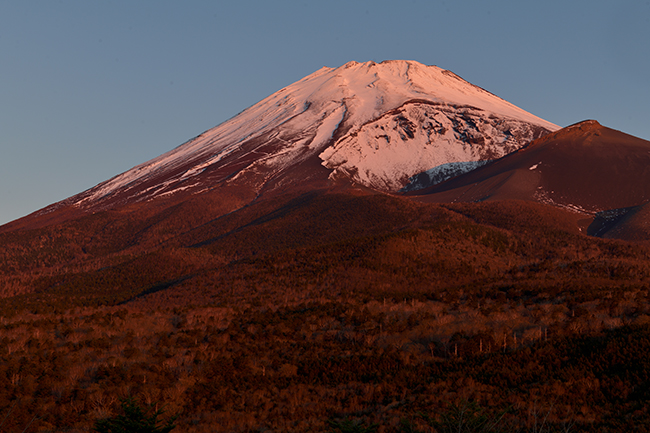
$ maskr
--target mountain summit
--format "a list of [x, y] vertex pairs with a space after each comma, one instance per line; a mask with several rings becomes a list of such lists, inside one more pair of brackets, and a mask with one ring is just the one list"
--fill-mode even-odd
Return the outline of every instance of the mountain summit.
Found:
[[273, 94], [227, 121], [168, 152], [47, 209], [71, 206], [83, 211], [95, 211], [160, 197], [183, 196], [224, 187], [233, 187], [251, 197], [298, 187], [318, 187], [343, 183], [360, 185], [381, 191], [392, 192], [422, 188], [478, 166], [483, 161], [499, 158], [535, 139], [559, 128], [464, 80], [450, 71], [412, 61], [350, 62], [338, 68], [325, 67]]

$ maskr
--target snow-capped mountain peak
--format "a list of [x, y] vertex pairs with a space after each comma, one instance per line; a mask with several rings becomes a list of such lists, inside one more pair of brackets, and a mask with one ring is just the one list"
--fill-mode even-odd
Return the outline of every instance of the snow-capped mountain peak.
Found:
[[441, 68], [412, 61], [350, 62], [338, 68], [325, 67], [271, 95], [227, 121], [172, 150], [69, 199], [76, 205], [83, 208], [146, 200], [183, 191], [195, 193], [223, 185], [246, 185], [258, 192], [305, 180], [347, 177], [354, 182], [385, 191], [397, 191], [424, 181], [422, 172], [431, 179], [436, 178], [436, 167], [457, 163], [474, 162], [499, 157], [558, 127], [531, 114]]

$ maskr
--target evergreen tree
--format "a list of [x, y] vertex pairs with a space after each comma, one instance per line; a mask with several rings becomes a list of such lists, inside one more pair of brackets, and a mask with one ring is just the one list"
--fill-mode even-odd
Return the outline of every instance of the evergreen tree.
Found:
[[94, 430], [100, 433], [168, 433], [175, 428], [174, 422], [176, 417], [175, 415], [159, 426], [160, 421], [157, 419], [165, 412], [160, 409], [155, 410], [152, 404], [145, 411], [134, 398], [130, 397], [121, 400], [121, 409], [123, 413], [114, 417], [99, 420], [95, 423]]

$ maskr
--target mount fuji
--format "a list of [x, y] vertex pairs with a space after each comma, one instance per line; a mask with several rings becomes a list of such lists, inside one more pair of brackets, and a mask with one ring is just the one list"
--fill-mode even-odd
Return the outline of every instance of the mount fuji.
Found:
[[542, 136], [560, 128], [464, 80], [450, 71], [412, 61], [350, 62], [338, 68], [325, 67], [282, 89], [230, 119], [164, 154], [37, 213], [43, 215], [63, 208], [87, 213], [163, 198], [177, 198], [225, 188], [251, 200], [261, 195], [279, 193], [296, 188], [314, 188], [345, 184], [365, 187], [385, 192], [409, 191], [424, 188], [503, 156]]
[[[574, 424], [585, 431], [628, 431], [647, 422], [643, 393], [627, 392], [639, 388], [639, 366], [647, 372], [647, 343], [650, 332], [650, 142], [587, 120], [561, 129], [442, 69], [404, 60], [379, 63], [350, 63], [335, 69], [321, 69], [171, 151], [74, 196], [0, 228], [0, 379], [0, 412], [12, 415], [3, 431], [23, 430], [33, 421], [52, 431], [89, 431], [113, 411], [113, 396], [127, 390], [135, 398], [159, 398], [181, 431], [321, 431], [346, 424], [394, 427], [412, 415], [413, 406], [384, 402], [415, 402], [425, 412], [447, 407], [460, 382], [473, 397], [490, 401], [490, 411], [511, 406], [505, 424], [531, 427], [530, 394], [558, 405], [548, 417], [549, 429]], [[430, 424], [421, 417], [407, 428], [415, 431]], [[528, 368], [535, 359], [535, 374], [511, 374]]]

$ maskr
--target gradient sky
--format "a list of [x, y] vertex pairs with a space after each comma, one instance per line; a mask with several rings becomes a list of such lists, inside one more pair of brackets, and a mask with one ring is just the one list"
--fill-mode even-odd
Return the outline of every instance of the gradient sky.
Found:
[[324, 66], [337, 67], [349, 61], [407, 59], [445, 68], [538, 116], [562, 126], [586, 119], [650, 140], [650, 0], [499, 1], [481, 0], [323, 1], [129, 1], [4, 0], [0, 6], [0, 225], [77, 193], [175, 147], [273, 93]]

